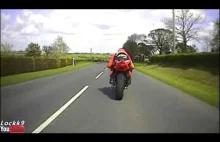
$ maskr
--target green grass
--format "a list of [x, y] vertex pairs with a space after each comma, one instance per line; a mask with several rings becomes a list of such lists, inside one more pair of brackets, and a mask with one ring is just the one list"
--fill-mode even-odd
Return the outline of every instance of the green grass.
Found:
[[105, 59], [109, 59], [110, 57], [110, 55], [96, 54], [67, 54], [69, 55], [65, 55], [63, 56], [69, 57], [73, 57], [77, 60], [86, 60], [91, 59], [89, 60], [94, 59], [101, 59], [101, 60]]
[[193, 96], [201, 100], [206, 102], [211, 105], [217, 107], [219, 106], [219, 97], [218, 99], [219, 91], [219, 75], [217, 74], [212, 74], [211, 72], [194, 68], [183, 68], [154, 65], [147, 65], [147, 66], [140, 63], [135, 63], [135, 68], [139, 71], [143, 73], [153, 77], [159, 80], [177, 88], [188, 94]]
[[42, 71], [27, 73], [20, 74], [7, 76], [3, 77], [1, 77], [1, 87], [4, 86], [11, 85], [27, 81], [48, 76], [49, 76], [62, 73], [64, 72], [71, 71], [84, 67], [94, 64], [94, 62], [80, 62], [78, 63], [74, 66], [70, 65], [72, 66], [61, 67], [63, 68], [51, 69]]

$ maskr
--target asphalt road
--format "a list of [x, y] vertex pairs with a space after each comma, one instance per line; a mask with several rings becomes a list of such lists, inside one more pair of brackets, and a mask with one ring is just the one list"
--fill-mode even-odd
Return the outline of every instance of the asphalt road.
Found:
[[140, 133], [214, 133], [219, 132], [219, 110], [197, 99], [161, 82], [134, 70], [132, 78], [132, 83], [125, 92], [123, 100], [119, 101], [114, 100], [114, 92], [109, 83], [109, 71], [105, 70], [106, 64], [102, 63], [87, 67], [74, 71], [34, 80], [19, 84], [1, 88], [1, 121], [6, 122], [16, 120], [25, 121], [25, 129], [27, 133], [93, 133]]

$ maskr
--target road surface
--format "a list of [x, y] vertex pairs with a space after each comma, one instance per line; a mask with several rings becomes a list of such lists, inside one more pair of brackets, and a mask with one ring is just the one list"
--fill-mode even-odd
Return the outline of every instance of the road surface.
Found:
[[14, 85], [1, 88], [1, 121], [12, 121], [14, 120], [25, 121], [25, 132], [28, 133], [112, 133], [198, 133], [215, 133], [219, 132], [219, 110], [197, 99], [161, 82], [134, 70], [132, 78], [132, 85], [125, 91], [125, 95], [122, 101], [118, 101], [114, 100], [114, 93], [109, 83], [109, 70], [105, 70], [106, 64], [101, 63], [74, 71], [34, 80]]

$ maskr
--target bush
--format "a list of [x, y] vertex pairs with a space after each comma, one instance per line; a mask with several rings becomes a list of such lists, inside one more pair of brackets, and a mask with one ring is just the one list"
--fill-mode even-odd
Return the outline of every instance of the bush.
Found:
[[18, 74], [22, 73], [33, 72], [34, 70], [34, 59], [31, 57], [17, 57], [13, 56], [15, 57], [1, 57], [1, 76], [4, 76]]
[[217, 53], [193, 53], [191, 54], [178, 54], [160, 55], [156, 55], [151, 57], [150, 60], [151, 63], [164, 63], [172, 65], [176, 65], [193, 66], [197, 66], [214, 67], [218, 67], [219, 61], [219, 54]]

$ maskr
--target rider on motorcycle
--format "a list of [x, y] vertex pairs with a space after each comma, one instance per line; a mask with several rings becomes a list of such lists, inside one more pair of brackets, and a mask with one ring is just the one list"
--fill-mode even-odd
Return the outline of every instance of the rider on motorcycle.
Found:
[[112, 84], [114, 83], [113, 79], [115, 71], [114, 68], [115, 62], [114, 62], [116, 58], [123, 58], [127, 60], [130, 60], [131, 62], [129, 64], [129, 68], [130, 68], [127, 73], [126, 76], [128, 80], [128, 83], [126, 87], [131, 84], [131, 80], [132, 70], [134, 69], [134, 65], [131, 59], [127, 52], [122, 48], [120, 48], [116, 53], [112, 55], [107, 65], [107, 67], [111, 69], [110, 75], [110, 79], [109, 83]]

